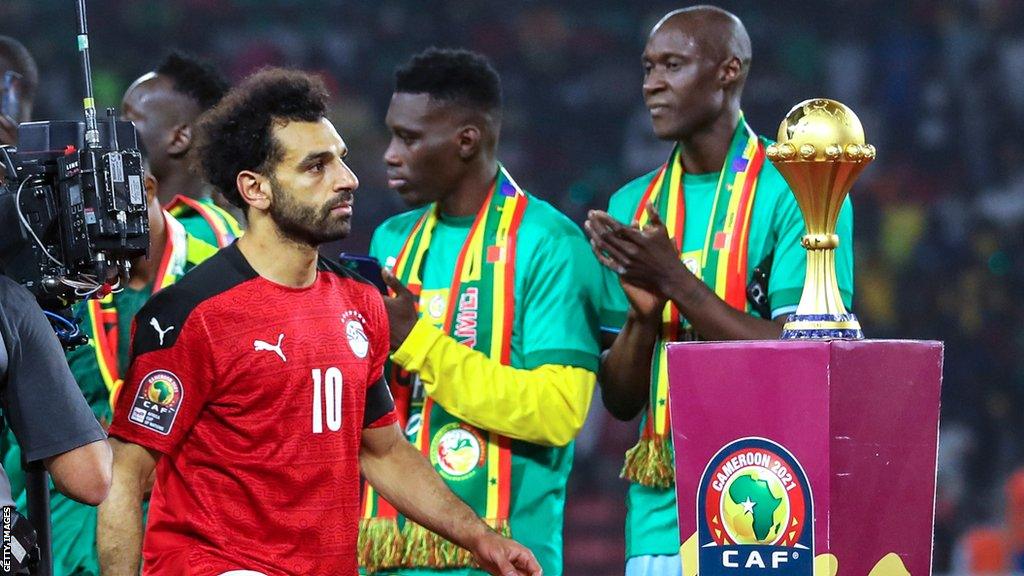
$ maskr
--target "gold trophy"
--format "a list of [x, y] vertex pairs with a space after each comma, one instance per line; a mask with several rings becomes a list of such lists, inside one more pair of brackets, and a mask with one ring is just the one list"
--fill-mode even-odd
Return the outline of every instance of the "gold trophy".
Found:
[[841, 240], [835, 233], [839, 211], [853, 183], [860, 173], [875, 157], [875, 147], [865, 143], [863, 128], [857, 116], [846, 106], [834, 100], [818, 98], [798, 103], [787, 115], [780, 126], [776, 143], [768, 147], [766, 154], [788, 183], [796, 198], [808, 232], [800, 242], [807, 251], [807, 269], [803, 291], [796, 313], [790, 315], [782, 333], [781, 339], [819, 339], [830, 338], [863, 339], [863, 333], [855, 315], [847, 311], [842, 301], [836, 276], [835, 249]]

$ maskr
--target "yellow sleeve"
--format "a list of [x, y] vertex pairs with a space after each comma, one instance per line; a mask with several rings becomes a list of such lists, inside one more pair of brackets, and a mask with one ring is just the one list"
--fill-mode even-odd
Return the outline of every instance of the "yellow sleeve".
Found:
[[550, 446], [563, 446], [571, 442], [582, 427], [590, 405], [596, 378], [593, 372], [577, 367], [547, 364], [528, 370], [503, 365], [480, 352], [460, 344], [422, 318], [392, 357], [393, 361], [407, 371], [418, 374], [427, 395], [454, 416], [474, 426], [520, 440]]

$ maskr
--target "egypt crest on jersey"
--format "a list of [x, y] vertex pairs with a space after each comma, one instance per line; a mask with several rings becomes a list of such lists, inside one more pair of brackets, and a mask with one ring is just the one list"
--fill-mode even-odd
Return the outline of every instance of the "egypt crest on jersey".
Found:
[[701, 479], [697, 495], [698, 557], [698, 572], [703, 576], [740, 575], [813, 576], [813, 515], [811, 491], [805, 472], [792, 454], [779, 444], [764, 438], [749, 437], [736, 440], [721, 448], [709, 462]]
[[356, 357], [360, 359], [366, 358], [369, 351], [369, 339], [366, 334], [364, 327], [366, 320], [358, 311], [350, 310], [342, 314], [341, 320], [345, 328], [346, 338], [351, 350]]

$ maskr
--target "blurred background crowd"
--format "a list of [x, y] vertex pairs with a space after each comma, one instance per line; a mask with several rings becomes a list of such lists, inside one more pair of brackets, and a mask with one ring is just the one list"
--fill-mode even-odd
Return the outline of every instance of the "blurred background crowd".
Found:
[[[1024, 540], [1024, 398], [1024, 3], [1019, 0], [789, 1], [720, 1], [744, 21], [753, 40], [753, 69], [744, 96], [744, 111], [755, 130], [771, 137], [790, 106], [813, 95], [839, 99], [858, 113], [879, 156], [854, 187], [856, 271], [855, 310], [870, 338], [938, 339], [946, 342], [936, 518], [935, 567], [937, 574], [997, 573], [1020, 568]], [[662, 14], [682, 4], [609, 0], [442, 1], [404, 0], [92, 0], [89, 16], [97, 104], [117, 107], [126, 86], [175, 47], [212, 60], [234, 81], [264, 65], [295, 66], [322, 73], [334, 95], [333, 119], [351, 149], [350, 163], [361, 179], [354, 232], [343, 249], [365, 252], [374, 226], [403, 207], [384, 184], [382, 154], [389, 138], [383, 123], [395, 66], [429, 45], [466, 47], [489, 55], [502, 77], [506, 104], [499, 156], [525, 188], [555, 204], [579, 223], [590, 208], [603, 208], [616, 187], [664, 162], [670, 146], [654, 140], [642, 100], [640, 55], [647, 31]], [[617, 479], [623, 453], [635, 438], [635, 424], [614, 422], [597, 403], [578, 445], [565, 532], [567, 575], [621, 574], [625, 482]], [[71, 0], [3, 0], [0, 4], [0, 32], [22, 40], [38, 60], [41, 79], [36, 119], [75, 119], [82, 94], [74, 36], [74, 8]]]

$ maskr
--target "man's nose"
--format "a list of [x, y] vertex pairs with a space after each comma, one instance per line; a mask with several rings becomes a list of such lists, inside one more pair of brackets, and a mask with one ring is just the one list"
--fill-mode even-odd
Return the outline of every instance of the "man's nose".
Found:
[[383, 158], [385, 162], [388, 166], [396, 167], [401, 165], [401, 159], [396, 150], [397, 146], [394, 138], [392, 138], [387, 149], [385, 151]]
[[652, 69], [645, 77], [642, 86], [642, 90], [645, 96], [648, 96], [659, 91], [665, 87], [664, 75], [656, 69]]
[[337, 191], [346, 191], [353, 192], [358, 188], [359, 184], [358, 178], [352, 170], [342, 161], [342, 169], [335, 181], [334, 190]]

